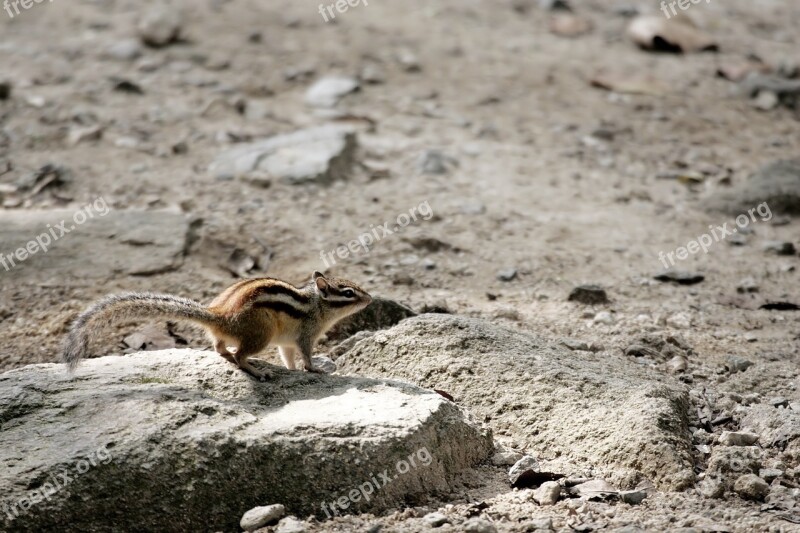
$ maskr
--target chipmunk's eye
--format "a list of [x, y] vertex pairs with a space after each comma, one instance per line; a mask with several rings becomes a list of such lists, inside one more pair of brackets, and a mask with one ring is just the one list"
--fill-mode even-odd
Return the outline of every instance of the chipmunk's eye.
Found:
[[355, 291], [351, 289], [345, 289], [342, 291], [341, 292], [344, 297], [351, 298], [355, 297]]

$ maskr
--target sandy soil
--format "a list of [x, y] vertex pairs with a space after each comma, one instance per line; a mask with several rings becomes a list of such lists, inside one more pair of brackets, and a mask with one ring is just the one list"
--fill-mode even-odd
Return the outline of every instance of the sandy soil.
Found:
[[[331, 271], [414, 308], [443, 304], [453, 312], [505, 321], [550, 337], [578, 337], [612, 351], [624, 350], [637, 335], [650, 331], [680, 332], [695, 351], [689, 370], [695, 388], [800, 400], [797, 384], [800, 355], [799, 313], [745, 309], [731, 304], [742, 278], [753, 278], [761, 294], [778, 299], [798, 298], [798, 257], [770, 255], [761, 249], [766, 241], [798, 241], [800, 222], [755, 221], [743, 247], [723, 242], [680, 263], [681, 269], [703, 272], [706, 281], [690, 287], [659, 283], [652, 276], [664, 268], [657, 254], [671, 251], [731, 218], [705, 209], [706, 201], [772, 160], [798, 156], [800, 123], [792, 109], [757, 110], [715, 71], [721, 65], [756, 55], [768, 63], [798, 62], [800, 7], [790, 0], [709, 2], [693, 6], [688, 14], [719, 41], [721, 52], [684, 55], [654, 54], [639, 50], [623, 36], [629, 19], [619, 14], [614, 2], [575, 1], [576, 11], [593, 22], [592, 32], [571, 40], [550, 33], [547, 13], [532, 2], [523, 14], [506, 1], [410, 0], [359, 5], [325, 24], [315, 2], [233, 1], [179, 2], [184, 11], [183, 42], [160, 49], [144, 49], [141, 57], [130, 62], [106, 57], [108, 47], [133, 35], [143, 8], [138, 2], [41, 3], [11, 19], [0, 11], [0, 50], [4, 51], [1, 77], [13, 83], [12, 99], [0, 102], [0, 155], [15, 168], [0, 178], [6, 184], [50, 162], [70, 168], [73, 181], [35, 196], [25, 208], [76, 208], [102, 195], [115, 210], [177, 208], [198, 220], [181, 268], [158, 275], [39, 279], [35, 273], [0, 272], [0, 336], [5, 341], [0, 370], [56, 359], [61, 336], [74, 314], [100, 295], [121, 290], [165, 291], [207, 301], [235, 278], [220, 264], [219, 246], [253, 249], [263, 243], [273, 255], [266, 274], [298, 282], [325, 265], [319, 255], [426, 202], [435, 214], [377, 242], [372, 251], [341, 260]], [[215, 179], [206, 169], [231, 138], [257, 138], [327, 121], [302, 99], [310, 83], [326, 75], [358, 75], [366, 65], [379, 65], [385, 81], [366, 85], [339, 104], [360, 128], [359, 168], [349, 180], [327, 187], [274, 184], [268, 188]], [[757, 504], [709, 501], [693, 492], [658, 496], [637, 508], [596, 504], [595, 515], [609, 527], [635, 523], [652, 531], [693, 526], [702, 531], [791, 531], [795, 525], [760, 512]], [[463, 509], [481, 498], [500, 497], [494, 518], [504, 531], [530, 514], [552, 516], [558, 529], [576, 513], [566, 501], [546, 513], [503, 489], [493, 468], [452, 501]], [[669, 88], [662, 95], [625, 95], [591, 87], [588, 80], [600, 70], [649, 72]], [[318, 526], [320, 531], [365, 530], [379, 521], [392, 531], [422, 528], [409, 510], [387, 518], [353, 517]], [[566, 301], [571, 288], [590, 281], [607, 289], [612, 304], [595, 308]], [[418, 158], [433, 148], [454, 159], [445, 175], [422, 174]], [[729, 379], [722, 369], [732, 354], [760, 364], [758, 377]], [[709, 174], [702, 184], [690, 187], [657, 175], [675, 169]], [[138, 329], [125, 324], [94, 349], [98, 353], [120, 352], [122, 338]], [[102, 139], [70, 143], [68, 131], [94, 123], [102, 127]], [[116, 77], [141, 86], [141, 96], [113, 90]], [[416, 236], [434, 237], [450, 246], [435, 252], [421, 246]], [[178, 328], [191, 346], [204, 347], [206, 341], [194, 329]], [[397, 57], [415, 54], [420, 68], [407, 70]], [[513, 268], [518, 273], [513, 281], [499, 281], [497, 272]], [[592, 320], [599, 311], [610, 311], [610, 323]]]

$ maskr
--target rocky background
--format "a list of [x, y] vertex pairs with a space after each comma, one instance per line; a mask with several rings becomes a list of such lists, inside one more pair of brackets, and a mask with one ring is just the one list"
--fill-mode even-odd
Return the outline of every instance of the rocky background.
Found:
[[[3, 531], [467, 531], [800, 531], [800, 293], [798, 279], [800, 232], [800, 7], [790, 0], [679, 3], [639, 2], [503, 0], [372, 1], [332, 4], [302, 1], [188, 0], [168, 3], [111, 1], [10, 4], [0, 12], [0, 331], [5, 342], [0, 357], [0, 525]], [[271, 383], [256, 384], [211, 353], [197, 329], [173, 324], [118, 323], [92, 349], [100, 358], [85, 362], [73, 381], [55, 363], [68, 323], [96, 297], [123, 290], [165, 291], [207, 302], [236, 279], [267, 275], [302, 283], [314, 269], [353, 279], [381, 299], [363, 315], [332, 332], [319, 349], [332, 376], [279, 372]], [[376, 476], [374, 494], [350, 495]], [[376, 475], [385, 469], [398, 472], [388, 485]]]

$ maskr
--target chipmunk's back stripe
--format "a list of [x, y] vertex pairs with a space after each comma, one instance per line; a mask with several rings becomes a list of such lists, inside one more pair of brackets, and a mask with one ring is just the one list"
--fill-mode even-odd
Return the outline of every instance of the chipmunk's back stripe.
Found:
[[308, 317], [308, 312], [297, 308], [288, 303], [280, 301], [261, 301], [254, 303], [253, 307], [257, 308], [268, 309], [279, 312], [281, 312], [295, 319], [302, 319]]
[[287, 295], [295, 300], [303, 303], [307, 303], [310, 301], [310, 297], [300, 292], [296, 288], [277, 283], [274, 283], [269, 285], [263, 285], [254, 289], [253, 294], [256, 298], [262, 295]]

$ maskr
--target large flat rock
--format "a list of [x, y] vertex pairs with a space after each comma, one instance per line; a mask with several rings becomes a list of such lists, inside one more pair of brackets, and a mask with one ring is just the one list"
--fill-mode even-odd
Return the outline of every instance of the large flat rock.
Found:
[[335, 180], [346, 179], [351, 174], [357, 143], [354, 128], [344, 125], [325, 125], [279, 135], [237, 146], [219, 154], [209, 167], [209, 171], [218, 179], [242, 178], [246, 180], [260, 180], [273, 178], [288, 184], [297, 185], [306, 183], [329, 184]]
[[[0, 254], [4, 255], [6, 268], [0, 263], [0, 282], [24, 279], [105, 278], [116, 275], [147, 275], [174, 270], [182, 264], [189, 228], [187, 217], [181, 213], [169, 211], [150, 211], [92, 210], [93, 217], [76, 215], [83, 209], [65, 210], [31, 211], [27, 210], [0, 211]], [[24, 254], [17, 254], [19, 249], [24, 249]]]
[[694, 480], [688, 419], [689, 399], [687, 390], [669, 377], [644, 368], [625, 357], [570, 351], [533, 335], [477, 319], [428, 314], [407, 319], [390, 330], [380, 331], [361, 341], [337, 360], [340, 372], [407, 380], [424, 387], [442, 389], [455, 397], [456, 401], [483, 417], [499, 433], [510, 435], [543, 458], [565, 460], [581, 468], [594, 469], [623, 488], [629, 488], [647, 478], [665, 491], [687, 488]]
[[[0, 531], [236, 531], [240, 516], [254, 506], [279, 503], [298, 515], [333, 513], [330, 503], [344, 497], [350, 512], [376, 512], [449, 490], [453, 475], [487, 458], [492, 447], [490, 434], [467, 419], [460, 408], [435, 393], [409, 385], [378, 380], [318, 375], [280, 369], [272, 381], [260, 384], [211, 352], [171, 350], [85, 360], [72, 380], [61, 365], [36, 365], [0, 374]], [[364, 484], [377, 479], [371, 494]], [[361, 488], [369, 498], [351, 496]]]

